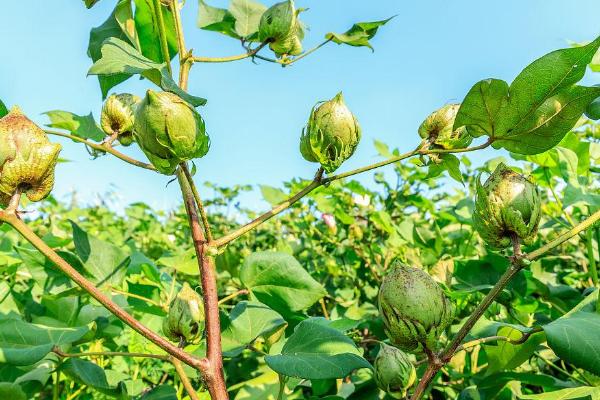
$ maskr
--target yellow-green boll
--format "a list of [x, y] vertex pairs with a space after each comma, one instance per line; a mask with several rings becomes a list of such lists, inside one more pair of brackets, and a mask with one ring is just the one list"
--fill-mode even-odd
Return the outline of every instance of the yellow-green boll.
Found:
[[537, 186], [527, 179], [502, 163], [500, 163], [484, 184], [478, 179], [476, 185], [476, 192], [475, 207], [473, 215], [473, 225], [485, 242], [493, 248], [502, 249], [511, 246], [513, 236], [521, 240], [527, 244], [531, 244], [535, 238], [541, 217], [541, 197]]
[[185, 341], [185, 343], [193, 344], [199, 342], [202, 336], [205, 324], [204, 322], [205, 318], [202, 297], [197, 293], [185, 282], [182, 289], [171, 303], [167, 316], [164, 317], [162, 326], [163, 332], [169, 339], [176, 342]]
[[268, 42], [271, 49], [278, 57], [286, 55], [298, 55], [302, 53], [302, 41], [304, 37], [304, 26], [297, 16], [302, 10], [296, 10], [293, 0], [289, 0], [275, 4], [265, 11], [261, 17], [258, 34], [259, 41], [264, 42]]
[[17, 191], [26, 195], [30, 201], [39, 201], [48, 196], [54, 186], [55, 170], [61, 148], [60, 144], [50, 142], [45, 132], [23, 114], [18, 107], [13, 107], [9, 113], [0, 119], [0, 205], [6, 206]]
[[382, 390], [386, 392], [392, 397], [397, 399], [401, 399], [406, 397], [407, 390], [416, 383], [416, 370], [408, 355], [399, 349], [382, 343], [380, 349], [374, 362], [374, 376], [377, 386]]
[[128, 93], [110, 95], [106, 100], [103, 106], [101, 114], [100, 123], [103, 130], [107, 135], [116, 137], [122, 145], [127, 146], [131, 145], [134, 141], [133, 134], [135, 109], [141, 100], [139, 97]]
[[420, 352], [424, 350], [423, 345], [432, 350], [436, 349], [440, 335], [451, 322], [453, 317], [453, 309], [452, 304], [444, 292], [439, 286], [425, 271], [396, 262], [392, 271], [384, 278], [379, 291], [379, 311], [384, 323], [385, 331], [393, 344], [404, 351], [413, 352]]
[[319, 103], [312, 109], [308, 122], [302, 133], [300, 141], [300, 152], [307, 161], [320, 163], [324, 170], [329, 173], [334, 171], [353, 154], [360, 141], [361, 135], [361, 130], [357, 120], [345, 103], [341, 91], [331, 100]]
[[194, 107], [173, 93], [148, 90], [145, 97], [136, 108], [134, 119], [134, 129], [133, 133], [136, 141], [151, 162], [159, 172], [169, 175], [173, 174], [180, 163], [189, 160], [202, 157], [208, 152], [210, 141], [206, 131], [204, 121]]
[[449, 104], [435, 111], [428, 116], [419, 127], [418, 132], [421, 137], [430, 141], [433, 146], [444, 149], [453, 149], [466, 148], [472, 142], [473, 138], [469, 134], [466, 128], [463, 127], [453, 130], [454, 121], [461, 104]]

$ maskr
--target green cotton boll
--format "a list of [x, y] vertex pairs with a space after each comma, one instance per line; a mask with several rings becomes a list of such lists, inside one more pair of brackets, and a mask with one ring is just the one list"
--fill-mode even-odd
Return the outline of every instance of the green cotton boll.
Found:
[[18, 107], [13, 107], [9, 113], [0, 119], [0, 205], [6, 206], [13, 195], [19, 190], [26, 195], [30, 201], [40, 201], [47, 197], [54, 186], [55, 170], [61, 148], [60, 144], [51, 143], [44, 131], [25, 116]]
[[307, 126], [303, 130], [300, 142], [300, 150], [303, 157], [310, 162], [319, 162], [326, 172], [330, 173], [334, 171], [345, 161], [352, 156], [361, 138], [361, 130], [357, 120], [345, 104], [341, 91], [331, 100], [317, 104], [312, 110]]
[[187, 283], [184, 283], [182, 289], [171, 303], [168, 314], [163, 320], [163, 333], [172, 341], [177, 342], [184, 341], [191, 344], [198, 343], [202, 336], [205, 325], [204, 321], [205, 319], [202, 297], [195, 292]]
[[131, 145], [134, 142], [133, 133], [135, 108], [141, 100], [139, 97], [128, 93], [114, 94], [108, 97], [103, 106], [101, 114], [100, 123], [102, 130], [109, 136], [116, 136], [121, 144], [125, 146]]
[[505, 165], [501, 162], [483, 185], [477, 179], [475, 206], [473, 217], [473, 225], [485, 242], [493, 248], [503, 249], [512, 245], [511, 234], [515, 234], [518, 238], [527, 244], [531, 244], [535, 238], [541, 217], [541, 197], [537, 186]]
[[374, 376], [377, 386], [382, 390], [386, 392], [392, 397], [398, 399], [402, 399], [406, 397], [407, 390], [416, 383], [416, 370], [408, 355], [399, 349], [382, 343], [380, 349], [374, 362]]
[[294, 1], [290, 0], [275, 4], [264, 12], [261, 18], [259, 25], [258, 37], [260, 42], [269, 42], [270, 49], [279, 57], [286, 55], [290, 55], [294, 56], [302, 53], [302, 41], [304, 37], [304, 27], [298, 16], [302, 10], [295, 10]]
[[383, 320], [386, 333], [393, 344], [404, 351], [413, 352], [423, 352], [423, 345], [433, 351], [437, 346], [439, 337], [447, 326], [451, 323], [453, 316], [452, 304], [438, 284], [424, 271], [420, 269], [406, 266], [400, 263], [396, 262], [394, 269], [384, 278], [379, 291], [379, 310]]
[[133, 134], [138, 144], [158, 171], [165, 174], [173, 174], [180, 163], [191, 159], [203, 157], [208, 151], [210, 142], [205, 129], [205, 124], [202, 118], [195, 108], [175, 94], [168, 92], [155, 92], [149, 89], [145, 97], [136, 108]]
[[445, 149], [454, 149], [467, 148], [474, 138], [468, 134], [467, 128], [463, 127], [453, 130], [454, 121], [461, 104], [449, 104], [433, 112], [423, 121], [418, 130], [419, 135], [424, 139], [428, 139], [434, 147]]

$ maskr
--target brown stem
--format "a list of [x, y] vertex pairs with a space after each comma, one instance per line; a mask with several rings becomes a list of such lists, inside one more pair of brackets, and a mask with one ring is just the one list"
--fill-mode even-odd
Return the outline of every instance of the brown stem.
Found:
[[133, 329], [168, 353], [204, 373], [208, 370], [208, 360], [204, 359], [199, 359], [183, 351], [142, 324], [116, 304], [62, 258], [40, 238], [21, 220], [15, 215], [0, 211], [0, 221], [8, 223], [61, 270], [66, 275], [106, 308], [121, 320]]
[[206, 236], [207, 241], [211, 242], [213, 239], [212, 233], [206, 212], [201, 198], [189, 169], [185, 163], [181, 165], [184, 173], [191, 189], [202, 220], [202, 222]]
[[177, 174], [186, 210], [188, 215], [191, 233], [199, 264], [206, 320], [207, 354], [209, 365], [209, 373], [204, 376], [210, 394], [213, 400], [227, 400], [228, 396], [223, 371], [221, 340], [217, 283], [213, 257], [205, 252], [208, 246], [201, 227], [193, 194], [182, 168], [179, 168]]

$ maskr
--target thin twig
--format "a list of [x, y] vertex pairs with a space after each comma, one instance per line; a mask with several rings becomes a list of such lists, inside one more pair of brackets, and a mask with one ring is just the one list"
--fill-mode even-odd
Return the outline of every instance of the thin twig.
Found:
[[174, 367], [180, 379], [180, 380], [189, 396], [191, 400], [199, 400], [199, 398], [196, 391], [193, 387], [187, 375], [184, 370], [182, 363], [178, 359], [171, 357], [170, 360]]
[[182, 163], [182, 169], [186, 176], [186, 178], [191, 189], [202, 220], [202, 222], [206, 236], [207, 241], [210, 242], [213, 240], [213, 236], [205, 209], [199, 193], [195, 184], [192, 176], [188, 167], [186, 163]]
[[63, 352], [59, 347], [55, 346], [51, 351], [59, 356], [65, 358], [95, 357], [103, 357], [101, 356], [109, 357], [116, 356], [138, 358], [149, 358], [158, 359], [166, 361], [170, 360], [172, 356], [153, 354], [149, 353], [121, 352], [95, 352], [75, 353], [71, 353]]
[[192, 57], [189, 59], [193, 62], [202, 63], [222, 63], [235, 61], [255, 57], [258, 52], [266, 46], [269, 42], [263, 42], [257, 47], [243, 54], [225, 57]]
[[241, 289], [227, 296], [226, 296], [219, 300], [219, 305], [223, 304], [229, 301], [230, 300], [242, 295], [246, 295], [250, 292], [246, 289]]

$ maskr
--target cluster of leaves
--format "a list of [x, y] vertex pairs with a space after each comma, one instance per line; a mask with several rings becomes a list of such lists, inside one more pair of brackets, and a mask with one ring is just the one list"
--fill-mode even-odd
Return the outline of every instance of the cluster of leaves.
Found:
[[[471, 169], [469, 160], [462, 156], [464, 185], [449, 190], [447, 177], [432, 177], [420, 160], [395, 165], [393, 177], [377, 173], [369, 187], [356, 181], [335, 182], [311, 195], [284, 214], [231, 244], [217, 258], [220, 297], [240, 292], [221, 306], [226, 378], [235, 399], [268, 398], [279, 393], [279, 374], [286, 376], [286, 398], [377, 398], [381, 395], [373, 381], [369, 363], [377, 352], [376, 340], [386, 340], [375, 304], [379, 283], [394, 258], [425, 269], [449, 291], [458, 309], [453, 332], [508, 266], [505, 257], [487, 252], [471, 225], [472, 195], [478, 172], [490, 172], [501, 159], [490, 160], [481, 168]], [[53, 268], [51, 263], [4, 225], [0, 249], [0, 362], [0, 388], [15, 398], [45, 398], [55, 390], [60, 398], [138, 397], [146, 399], [179, 398], [181, 391], [174, 370], [161, 360], [121, 357], [62, 358], [51, 352], [55, 345], [68, 353], [120, 351], [162, 354], [159, 349], [129, 329]], [[593, 312], [596, 293], [589, 294], [594, 280], [584, 239], [569, 241], [519, 275], [470, 334], [471, 339], [500, 335], [517, 339], [534, 325], [544, 327], [523, 344], [487, 343], [457, 354], [433, 389], [435, 397], [536, 398], [535, 393], [564, 389], [574, 396], [595, 391], [600, 382], [599, 345], [594, 338], [600, 315]], [[54, 249], [142, 322], [159, 332], [168, 302], [185, 281], [197, 288], [198, 271], [183, 209], [167, 213], [155, 212], [143, 203], [129, 205], [122, 216], [104, 206], [84, 207], [50, 200], [39, 208], [45, 218], [30, 221], [39, 235]], [[594, 165], [600, 157], [596, 126], [586, 122], [550, 151], [534, 156], [517, 156], [523, 168], [544, 190], [544, 219], [537, 247], [588, 215], [600, 202]], [[216, 234], [226, 233], [242, 219], [255, 217], [253, 211], [239, 207], [235, 198], [250, 187], [223, 188], [210, 184], [215, 194], [207, 204]], [[274, 205], [306, 183], [295, 179], [283, 189], [261, 186], [264, 199]], [[383, 157], [398, 152], [376, 143]], [[204, 354], [203, 344], [191, 349], [196, 354]]]

